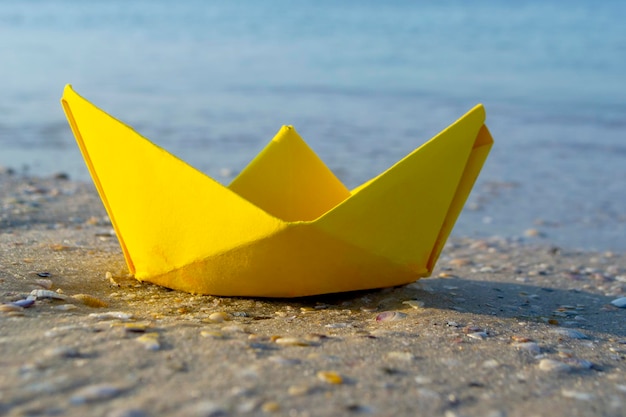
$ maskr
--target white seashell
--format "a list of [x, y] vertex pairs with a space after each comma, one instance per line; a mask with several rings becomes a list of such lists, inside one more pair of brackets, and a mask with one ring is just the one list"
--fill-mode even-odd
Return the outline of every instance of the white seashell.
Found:
[[98, 313], [93, 313], [89, 314], [89, 317], [95, 318], [99, 320], [109, 320], [113, 319], [124, 320], [129, 320], [133, 318], [133, 315], [130, 313], [121, 312], [117, 311], [112, 311], [108, 312]]
[[473, 332], [466, 335], [469, 337], [478, 340], [482, 340], [488, 337], [488, 335], [487, 333], [483, 331], [478, 331], [480, 332]]
[[572, 368], [568, 365], [562, 362], [556, 360], [550, 359], [542, 359], [539, 364], [539, 369], [543, 371], [550, 372], [563, 372], [563, 373], [571, 371]]
[[404, 301], [401, 303], [408, 305], [413, 308], [416, 309], [420, 309], [424, 307], [425, 305], [426, 304], [422, 301], [414, 300], [406, 300], [408, 301]]
[[622, 298], [618, 298], [612, 301], [611, 302], [612, 305], [619, 308], [626, 308], [626, 297], [620, 297]]
[[395, 321], [403, 319], [407, 317], [407, 314], [395, 311], [386, 311], [381, 313], [376, 316], [376, 321], [379, 322]]
[[42, 289], [37, 289], [32, 291], [31, 291], [30, 295], [36, 298], [37, 299], [49, 299], [66, 300], [68, 297], [62, 294], [53, 291]]

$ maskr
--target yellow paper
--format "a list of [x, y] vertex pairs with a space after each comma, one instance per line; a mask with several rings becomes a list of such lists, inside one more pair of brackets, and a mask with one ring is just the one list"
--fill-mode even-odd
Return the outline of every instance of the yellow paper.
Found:
[[378, 288], [405, 284], [430, 275], [442, 249], [481, 169], [493, 142], [486, 125], [484, 108], [479, 104], [446, 129], [380, 175], [351, 191], [344, 186], [290, 126], [284, 126], [260, 154], [226, 187], [157, 146], [80, 96], [67, 85], [61, 102], [88, 168], [116, 232], [130, 272], [138, 279], [193, 293], [232, 296], [289, 297]]

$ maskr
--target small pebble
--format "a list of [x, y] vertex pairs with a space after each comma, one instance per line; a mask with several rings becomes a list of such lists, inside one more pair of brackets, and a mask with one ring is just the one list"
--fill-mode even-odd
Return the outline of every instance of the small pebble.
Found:
[[217, 323], [221, 323], [225, 321], [230, 320], [230, 316], [228, 313], [224, 312], [214, 312], [209, 315], [208, 319], [212, 322]]
[[159, 335], [155, 331], [150, 333], [146, 333], [136, 339], [135, 340], [143, 345], [146, 350], [156, 351], [160, 349]]
[[297, 365], [301, 363], [301, 359], [292, 358], [288, 358], [281, 356], [275, 355], [277, 356], [271, 356], [269, 359], [270, 361], [280, 365], [286, 366], [290, 366]]
[[133, 318], [133, 315], [130, 313], [121, 312], [117, 311], [108, 311], [110, 312], [96, 313], [92, 313], [88, 316], [99, 320], [112, 320], [116, 319], [121, 320], [129, 320]]
[[408, 361], [406, 362], [412, 361], [416, 359], [415, 355], [409, 352], [393, 351], [388, 353], [387, 353], [386, 357], [391, 360], [395, 360]]
[[266, 413], [271, 413], [278, 412], [280, 409], [280, 404], [277, 402], [273, 401], [269, 401], [264, 403], [263, 403], [261, 407], [261, 410]]
[[[421, 398], [430, 402], [436, 402], [440, 400], [440, 395], [437, 391], [430, 389], [421, 387], [417, 389], [417, 396]], [[452, 394], [449, 402], [453, 403], [458, 401]], [[450, 410], [447, 410], [445, 416], [445, 417], [449, 417]], [[456, 413], [454, 416], [457, 417]]]
[[573, 352], [571, 349], [567, 349], [563, 347], [558, 347], [557, 350], [558, 356], [561, 358], [572, 358], [573, 356]]
[[115, 287], [119, 287], [120, 285], [115, 279], [110, 271], [107, 271], [105, 274], [105, 279], [107, 279], [111, 285]]
[[257, 409], [258, 409], [261, 404], [262, 399], [256, 398], [246, 399], [238, 401], [235, 406], [236, 411], [239, 415], [251, 413]]
[[465, 266], [473, 264], [472, 263], [472, 261], [468, 259], [462, 258], [455, 258], [449, 261], [450, 266], [451, 265], [457, 267]]
[[219, 331], [209, 330], [202, 330], [200, 333], [202, 337], [210, 338], [215, 339], [224, 339], [226, 338], [225, 334]]
[[224, 326], [220, 329], [224, 332], [231, 333], [244, 333], [246, 332], [244, 328], [242, 326], [236, 325], [230, 325], [226, 326]]
[[338, 322], [340, 323], [331, 323], [324, 326], [324, 327], [329, 328], [335, 329], [344, 328], [349, 328], [354, 327], [352, 323], [342, 322]]
[[126, 332], [131, 333], [145, 333], [146, 331], [151, 325], [149, 322], [133, 322], [131, 323], [124, 323], [123, 327]]
[[577, 391], [566, 389], [562, 389], [561, 393], [564, 397], [569, 398], [585, 401], [589, 401], [594, 399], [594, 395], [590, 393]]
[[563, 373], [571, 371], [571, 366], [559, 361], [551, 359], [542, 359], [539, 363], [539, 369], [543, 371], [550, 372], [554, 372]]
[[52, 307], [56, 310], [63, 311], [68, 311], [78, 309], [78, 308], [76, 305], [72, 304], [64, 304], [56, 306]]
[[337, 373], [333, 371], [319, 371], [317, 374], [318, 379], [319, 379], [327, 383], [335, 385], [342, 384], [343, 382], [343, 378]]
[[304, 347], [306, 346], [310, 346], [314, 343], [313, 342], [305, 339], [294, 337], [280, 337], [275, 340], [275, 343], [280, 345], [287, 346], [300, 346]]
[[56, 243], [49, 245], [49, 246], [51, 250], [56, 252], [67, 251], [71, 249], [70, 246], [65, 245], [60, 243]]
[[424, 307], [425, 305], [426, 304], [422, 301], [414, 300], [406, 300], [408, 301], [403, 301], [403, 304], [409, 305], [411, 307], [415, 309], [420, 309]]
[[611, 301], [611, 303], [612, 305], [619, 308], [626, 308], [626, 297], [621, 297]]
[[481, 331], [479, 332], [468, 333], [467, 336], [474, 339], [478, 340], [482, 340], [487, 338], [488, 336], [487, 332]]
[[541, 353], [541, 349], [539, 345], [537, 343], [533, 342], [526, 342], [522, 343], [517, 343], [513, 345], [519, 350], [522, 350], [528, 352], [533, 355], [537, 355]]
[[309, 394], [312, 390], [313, 389], [309, 386], [305, 385], [293, 385], [288, 388], [288, 394], [292, 396], [303, 396]]
[[511, 338], [514, 342], [520, 343], [524, 343], [529, 342], [532, 340], [524, 336], [513, 335]]
[[574, 339], [589, 339], [589, 337], [583, 333], [579, 331], [572, 329], [563, 328], [561, 329], [557, 329], [553, 332], [562, 336]]
[[568, 364], [574, 368], [581, 369], [592, 369], [595, 365], [591, 362], [583, 359], [573, 358], [566, 358], [568, 359], [564, 359], [564, 363]]
[[433, 383], [433, 379], [429, 377], [423, 376], [416, 376], [414, 379], [417, 385], [428, 385], [432, 383]]
[[489, 359], [484, 362], [483, 361], [482, 367], [488, 369], [492, 369], [496, 368], [500, 366], [500, 362], [494, 359]]
[[83, 388], [78, 391], [70, 398], [70, 402], [77, 405], [111, 399], [123, 393], [126, 390], [117, 385], [101, 384], [91, 385]]
[[467, 325], [469, 326], [466, 326], [462, 329], [465, 334], [480, 332], [483, 332], [483, 328], [482, 330], [480, 327], [472, 325]]
[[204, 400], [202, 401], [188, 406], [182, 414], [187, 415], [202, 417], [222, 417], [228, 415], [227, 409], [223, 406], [216, 402], [209, 400]]
[[49, 290], [52, 288], [53, 282], [49, 279], [36, 279], [35, 282], [35, 284], [45, 289]]

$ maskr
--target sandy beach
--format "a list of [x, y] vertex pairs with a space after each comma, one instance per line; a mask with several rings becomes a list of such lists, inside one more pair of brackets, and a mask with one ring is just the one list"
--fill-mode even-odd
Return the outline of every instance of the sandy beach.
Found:
[[588, 253], [552, 246], [542, 241], [513, 241], [496, 237], [481, 240], [456, 238], [448, 241], [433, 277], [399, 288], [286, 300], [230, 298], [191, 295], [140, 282], [128, 276], [120, 248], [93, 185], [58, 175], [47, 178], [25, 177], [3, 169], [0, 180], [0, 416], [236, 416], [241, 415], [322, 416], [361, 415], [384, 416], [622, 416], [626, 413], [626, 255], [622, 253]]

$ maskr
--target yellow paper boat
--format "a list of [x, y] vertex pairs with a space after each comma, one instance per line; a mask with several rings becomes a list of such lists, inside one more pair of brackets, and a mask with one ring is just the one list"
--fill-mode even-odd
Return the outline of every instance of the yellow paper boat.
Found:
[[262, 152], [226, 187], [157, 146], [80, 96], [67, 85], [61, 102], [88, 168], [116, 232], [129, 270], [138, 279], [193, 293], [229, 296], [293, 297], [394, 286], [409, 283], [430, 274], [488, 154], [493, 141], [485, 124], [485, 111], [479, 104], [453, 124], [380, 175], [351, 191], [342, 184], [290, 126], [284, 126]]

